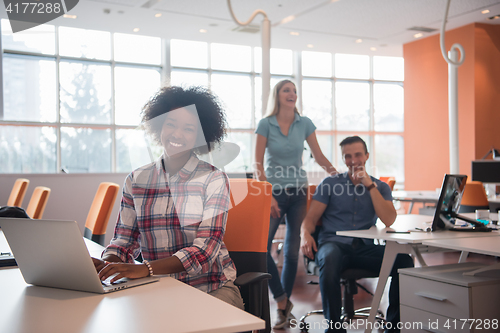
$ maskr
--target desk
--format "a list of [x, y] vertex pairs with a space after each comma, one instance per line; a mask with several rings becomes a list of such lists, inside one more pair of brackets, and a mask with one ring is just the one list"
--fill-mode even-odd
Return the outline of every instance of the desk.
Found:
[[[447, 239], [437, 240], [432, 240], [424, 241], [422, 244], [431, 246], [449, 249], [482, 254], [494, 256], [500, 256], [500, 239], [495, 237], [491, 238], [474, 237], [470, 238]], [[496, 270], [500, 269], [500, 264], [494, 264], [489, 266], [488, 266], [483, 269], [475, 271], [470, 275], [474, 275], [481, 272], [489, 270]]]
[[[337, 232], [337, 235], [373, 239], [382, 239], [386, 241], [386, 246], [377, 286], [372, 302], [370, 313], [368, 321], [373, 323], [384, 289], [397, 254], [402, 253], [413, 254], [422, 266], [427, 266], [421, 255], [418, 245], [421, 245], [424, 241], [450, 239], [467, 238], [474, 237], [480, 238], [499, 237], [500, 233], [496, 231], [485, 233], [474, 233], [447, 231], [423, 232], [412, 232], [409, 234], [402, 234], [386, 233], [387, 229], [383, 227], [379, 224], [367, 230], [358, 230]], [[416, 227], [421, 228], [426, 225], [431, 226], [428, 222], [432, 221], [432, 217], [419, 215], [398, 215], [397, 220], [391, 228], [399, 231], [415, 229]], [[368, 324], [365, 333], [370, 332]]]
[[[393, 200], [396, 200], [406, 202], [411, 202], [408, 210], [408, 214], [411, 214], [415, 202], [416, 203], [423, 203], [424, 205], [428, 203], [437, 204], [439, 197], [439, 193], [432, 191], [403, 191], [397, 190], [392, 192]], [[491, 212], [495, 212], [500, 209], [500, 196], [496, 196], [488, 199], [489, 203], [489, 207]]]
[[415, 202], [420, 202], [424, 204], [429, 203], [437, 203], [439, 198], [439, 193], [432, 191], [398, 191], [392, 191], [393, 200], [403, 201], [406, 202], [410, 202], [409, 211], [408, 209], [408, 214], [411, 214], [413, 207]]
[[[238, 332], [264, 328], [266, 322], [250, 314], [170, 277], [161, 278], [159, 282], [148, 284], [103, 295], [76, 291], [33, 286], [26, 284], [18, 268], [6, 268], [0, 270], [1, 301], [0, 306], [0, 332], [22, 333], [26, 332], [49, 333], [67, 332], [88, 333], [105, 332], [109, 333], [166, 332], [184, 333], [191, 332]], [[103, 251], [101, 245], [86, 240], [90, 253]]]

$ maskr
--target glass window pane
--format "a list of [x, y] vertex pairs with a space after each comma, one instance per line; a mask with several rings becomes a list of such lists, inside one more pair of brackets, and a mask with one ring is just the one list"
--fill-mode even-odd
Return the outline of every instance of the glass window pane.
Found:
[[110, 124], [111, 120], [111, 67], [107, 65], [93, 64], [81, 62], [62, 62], [60, 64], [60, 104], [61, 122], [92, 123]]
[[211, 43], [211, 65], [212, 69], [227, 70], [234, 71], [251, 72], [251, 47], [247, 46], [225, 44]]
[[161, 39], [157, 37], [152, 37], [135, 35], [116, 33], [114, 35], [114, 57], [116, 61], [150, 64], [161, 65]]
[[128, 173], [155, 160], [155, 158], [151, 156], [148, 145], [148, 141], [145, 136], [145, 132], [141, 130], [120, 129], [116, 131], [116, 171], [121, 172]]
[[155, 93], [160, 87], [160, 72], [156, 69], [125, 67], [117, 66], [115, 69], [115, 123], [122, 125], [139, 125], [140, 121], [140, 115], [142, 108], [146, 103]]
[[[257, 125], [260, 119], [262, 119], [262, 81], [261, 77], [256, 77], [254, 81], [255, 83], [255, 124]], [[271, 95], [275, 85], [282, 80], [287, 79], [294, 81], [291, 77], [286, 78], [280, 77], [281, 78], [271, 77], [270, 83], [271, 91]]]
[[336, 114], [337, 116], [336, 123], [338, 131], [368, 131], [370, 128], [370, 91], [368, 83], [358, 82], [345, 82], [337, 81], [335, 87]]
[[[305, 170], [309, 172], [313, 172], [318, 174], [319, 178], [323, 178], [324, 171], [320, 165], [315, 161], [312, 155], [310, 148], [306, 142], [305, 149], [303, 155], [303, 166]], [[335, 162], [332, 152], [333, 136], [331, 135], [327, 135], [316, 132], [319, 145], [323, 153], [328, 160], [335, 166], [334, 162]]]
[[5, 19], [1, 19], [2, 41], [2, 45], [3, 49], [46, 54], [55, 54], [55, 27], [52, 25], [41, 25], [13, 34], [9, 21]]
[[229, 128], [251, 128], [251, 81], [250, 77], [246, 75], [226, 74], [212, 74], [211, 88], [214, 93], [218, 95], [221, 100], [226, 107], [226, 112]]
[[315, 125], [319, 130], [332, 130], [332, 81], [312, 80], [302, 80], [303, 114], [311, 119]]
[[197, 86], [201, 86], [208, 87], [208, 73], [199, 71], [179, 70], [172, 70], [171, 75], [171, 85], [184, 86], [190, 86], [194, 85]]
[[3, 59], [4, 113], [3, 120], [30, 121], [55, 122], [57, 114], [56, 105], [56, 68], [55, 61], [37, 57], [17, 56], [4, 54]]
[[335, 76], [339, 78], [367, 79], [368, 79], [370, 75], [370, 69], [369, 56], [365, 55], [339, 54], [335, 54]]
[[225, 172], [252, 172], [252, 158], [253, 154], [252, 145], [252, 139], [253, 133], [235, 132], [229, 132], [227, 138], [223, 141], [230, 142], [237, 144], [240, 148], [240, 152], [238, 156], [224, 168]]
[[1, 158], [0, 169], [0, 173], [56, 173], [56, 132], [55, 128], [49, 127], [33, 127], [11, 126], [0, 126], [0, 154]]
[[404, 140], [402, 136], [396, 135], [375, 135], [375, 152], [376, 164], [375, 173], [378, 177], [383, 176], [391, 176], [396, 177], [396, 182], [401, 184], [405, 181], [404, 172]]
[[185, 67], [200, 68], [206, 69], [208, 66], [208, 46], [206, 42], [202, 42], [181, 40], [172, 39], [170, 42], [171, 54], [171, 66]]
[[[344, 162], [340, 144], [344, 139], [350, 136], [354, 136], [356, 135], [362, 138], [365, 142], [367, 146], [368, 153], [372, 154], [372, 139], [370, 136], [361, 134], [353, 133], [347, 134], [337, 134], [336, 150], [337, 154], [337, 164], [333, 165], [341, 172], [347, 172], [347, 167]], [[373, 159], [369, 158], [365, 165], [367, 172], [371, 175], [375, 175], [372, 172], [372, 165]]]
[[325, 77], [332, 77], [332, 54], [330, 53], [319, 52], [303, 51], [301, 55], [302, 55], [302, 75], [306, 76]]
[[402, 86], [398, 84], [374, 84], [374, 113], [375, 131], [379, 131], [402, 132], [404, 129], [404, 91]]
[[387, 80], [404, 81], [404, 58], [400, 57], [374, 56], [373, 59], [373, 71], [374, 79], [379, 80]]
[[66, 27], [59, 27], [59, 52], [61, 56], [80, 57], [94, 59], [111, 60], [111, 35], [109, 32], [92, 30], [81, 29]]
[[[271, 48], [270, 55], [270, 70], [271, 74], [284, 75], [293, 75], [293, 54], [292, 50], [286, 49], [279, 49]], [[257, 74], [262, 72], [262, 47], [254, 47], [254, 69]]]
[[67, 173], [74, 173], [111, 172], [111, 132], [109, 129], [101, 130], [85, 128], [61, 127], [61, 166]]

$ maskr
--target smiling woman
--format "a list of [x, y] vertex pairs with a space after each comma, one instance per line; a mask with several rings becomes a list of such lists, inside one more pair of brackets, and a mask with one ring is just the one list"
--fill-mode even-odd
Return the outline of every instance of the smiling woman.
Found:
[[[125, 180], [120, 213], [111, 244], [106, 248], [101, 259], [94, 259], [94, 263], [101, 279], [104, 280], [116, 274], [111, 281], [124, 277], [139, 278], [157, 274], [167, 274], [242, 309], [243, 303], [238, 289], [232, 282], [236, 277], [236, 270], [223, 241], [229, 205], [229, 186], [226, 174], [215, 167], [198, 159], [197, 153], [210, 151], [214, 144], [222, 140], [226, 128], [225, 115], [216, 96], [203, 88], [166, 87], [162, 89], [143, 107], [142, 126], [164, 149], [159, 159], [133, 171]], [[140, 254], [144, 260], [142, 265], [133, 263]]]

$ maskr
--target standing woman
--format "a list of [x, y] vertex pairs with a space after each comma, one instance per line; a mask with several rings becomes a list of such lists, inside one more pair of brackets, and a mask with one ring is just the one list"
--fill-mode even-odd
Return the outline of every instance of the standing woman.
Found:
[[[273, 329], [283, 329], [294, 316], [290, 314], [293, 306], [289, 299], [292, 292], [297, 270], [300, 241], [300, 229], [302, 221], [306, 214], [307, 196], [307, 174], [302, 168], [302, 156], [304, 149], [304, 141], [307, 141], [313, 156], [318, 164], [330, 174], [336, 174], [336, 170], [324, 155], [319, 146], [315, 132], [316, 128], [310, 119], [300, 115], [296, 107], [297, 91], [294, 83], [289, 80], [283, 80], [276, 84], [273, 90], [272, 101], [265, 116], [260, 122], [256, 130], [255, 172], [257, 180], [270, 182], [273, 186], [267, 260], [268, 271], [272, 276], [269, 286], [278, 305], [278, 316]], [[275, 263], [270, 254], [273, 239], [283, 217], [287, 225], [284, 246], [284, 259], [281, 280]], [[266, 167], [264, 172], [264, 156], [266, 156]]]

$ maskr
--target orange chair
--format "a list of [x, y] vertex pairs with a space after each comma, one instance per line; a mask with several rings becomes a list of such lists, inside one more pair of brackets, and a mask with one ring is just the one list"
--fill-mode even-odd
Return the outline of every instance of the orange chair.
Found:
[[41, 186], [37, 186], [34, 190], [29, 203], [27, 207], [26, 212], [32, 219], [41, 219], [43, 215], [51, 190], [50, 188]]
[[465, 186], [465, 189], [462, 197], [461, 204], [459, 211], [461, 213], [475, 212], [475, 210], [480, 209], [489, 209], [489, 204], [487, 196], [482, 182], [478, 181], [468, 181]]
[[267, 245], [269, 229], [272, 188], [271, 183], [248, 179], [230, 179], [231, 207], [228, 213], [226, 230], [224, 238], [224, 242], [236, 267], [238, 276], [234, 284], [240, 287], [246, 311], [266, 321], [266, 332], [270, 332], [269, 292], [267, 286], [267, 279], [272, 277], [267, 272]]
[[119, 189], [119, 185], [111, 182], [102, 182], [99, 186], [89, 211], [86, 222], [84, 232], [84, 237], [89, 239], [104, 246], [104, 242], [107, 226]]
[[309, 184], [308, 187], [307, 205], [307, 210], [309, 210], [310, 204], [313, 196], [316, 190], [317, 186], [318, 185]]
[[7, 202], [7, 206], [12, 206], [21, 207], [24, 197], [30, 181], [28, 179], [18, 178], [15, 182], [10, 194], [9, 198]]
[[391, 189], [391, 191], [394, 190], [394, 186], [396, 181], [395, 178], [396, 177], [380, 177], [379, 179], [384, 182], [388, 184]]

